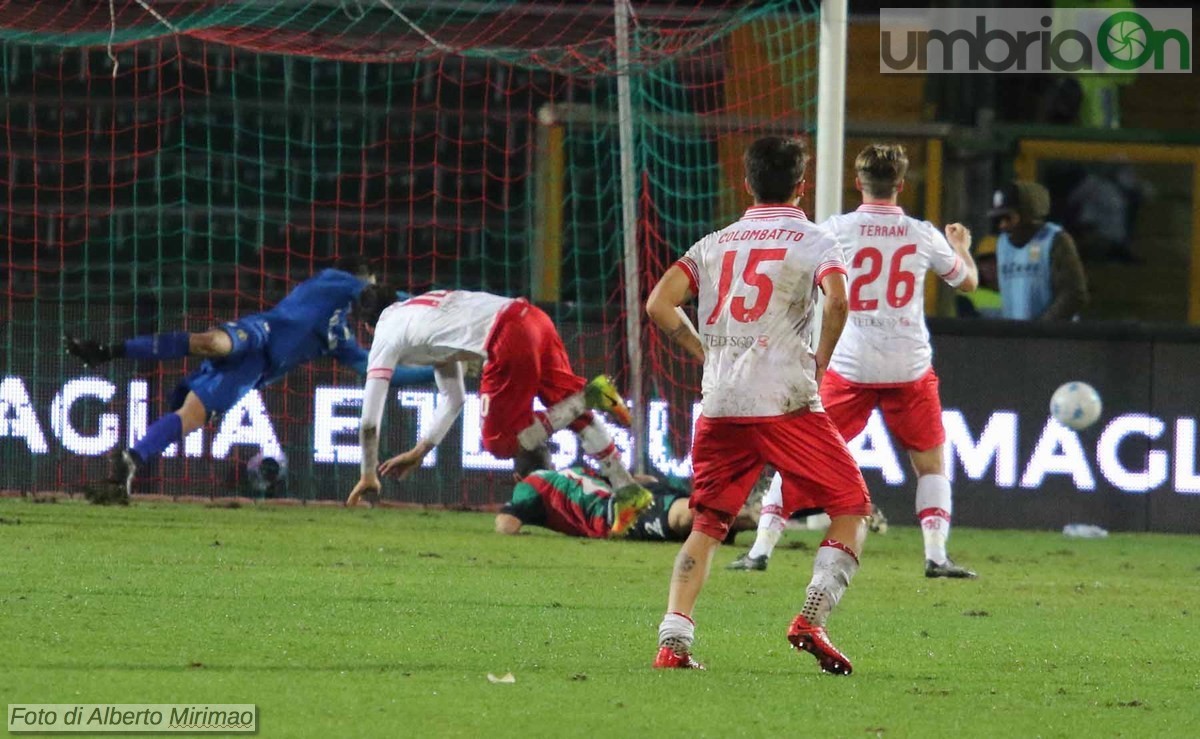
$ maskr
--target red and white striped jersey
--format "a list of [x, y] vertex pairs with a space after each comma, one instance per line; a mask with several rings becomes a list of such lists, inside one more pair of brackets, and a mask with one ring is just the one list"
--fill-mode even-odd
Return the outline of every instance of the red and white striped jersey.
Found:
[[966, 277], [967, 267], [934, 224], [906, 216], [899, 206], [865, 204], [850, 213], [831, 217], [822, 224], [836, 236], [845, 249], [845, 260], [849, 268], [849, 319], [831, 360], [831, 368], [850, 382], [866, 384], [900, 384], [918, 379], [930, 368], [932, 352], [924, 312], [924, 288], [926, 272], [931, 269], [952, 287], [957, 287]]
[[421, 365], [437, 365], [465, 351], [487, 359], [487, 341], [498, 314], [514, 300], [488, 293], [455, 290], [430, 292], [393, 304], [382, 312], [376, 326], [368, 361], [368, 376], [390, 377], [396, 364]]
[[815, 301], [820, 280], [831, 272], [845, 272], [841, 247], [832, 235], [807, 219], [800, 209], [789, 206], [754, 206], [739, 221], [698, 241], [676, 264], [689, 276], [692, 293], [698, 297], [698, 331], [705, 350], [702, 409], [705, 417], [748, 420], [777, 416], [801, 409], [821, 410], [815, 379], [815, 359], [811, 339]]

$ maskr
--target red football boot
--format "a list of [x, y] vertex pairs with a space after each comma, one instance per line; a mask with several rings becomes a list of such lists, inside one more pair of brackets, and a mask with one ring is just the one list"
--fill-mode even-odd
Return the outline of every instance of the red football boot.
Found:
[[838, 675], [849, 675], [852, 671], [851, 662], [830, 642], [824, 627], [812, 625], [803, 615], [797, 615], [790, 626], [787, 637], [789, 641], [797, 650], [809, 652], [817, 658], [822, 671]]
[[694, 660], [689, 653], [678, 654], [671, 647], [663, 646], [659, 650], [653, 664], [653, 669], [690, 669], [705, 670], [704, 665]]

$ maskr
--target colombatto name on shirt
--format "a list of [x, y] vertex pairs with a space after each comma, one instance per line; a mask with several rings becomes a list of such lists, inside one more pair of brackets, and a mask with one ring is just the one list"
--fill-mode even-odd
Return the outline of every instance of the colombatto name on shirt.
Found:
[[803, 238], [804, 232], [786, 228], [766, 228], [762, 229], [745, 229], [723, 232], [718, 239], [718, 243], [760, 240], [765, 241], [791, 241], [798, 242]]

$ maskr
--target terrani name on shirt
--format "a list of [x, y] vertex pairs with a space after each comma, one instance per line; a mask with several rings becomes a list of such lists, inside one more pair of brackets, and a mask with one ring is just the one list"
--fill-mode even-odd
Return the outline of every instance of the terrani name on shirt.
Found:
[[859, 237], [885, 238], [903, 238], [907, 237], [908, 225], [859, 224]]

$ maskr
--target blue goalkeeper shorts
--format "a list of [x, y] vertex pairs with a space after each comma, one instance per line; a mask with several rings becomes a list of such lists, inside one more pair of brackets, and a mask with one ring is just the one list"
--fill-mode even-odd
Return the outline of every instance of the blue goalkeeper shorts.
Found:
[[232, 322], [223, 323], [219, 328], [227, 334], [232, 342], [232, 346], [229, 358], [234, 358], [247, 354], [263, 352], [268, 344], [270, 333], [269, 323], [263, 315], [257, 314], [244, 317]]
[[206, 359], [199, 368], [179, 384], [172, 395], [171, 408], [175, 410], [182, 406], [189, 392], [196, 393], [209, 415], [224, 414], [247, 394], [262, 383], [267, 361], [264, 352], [256, 352], [234, 358]]
[[178, 385], [172, 395], [170, 409], [175, 410], [182, 406], [189, 392], [195, 393], [210, 416], [225, 413], [252, 390], [261, 385], [268, 366], [266, 347], [270, 327], [262, 316], [250, 316], [234, 322], [223, 324], [220, 328], [228, 333], [234, 344], [234, 353], [225, 357], [204, 360], [200, 367]]

